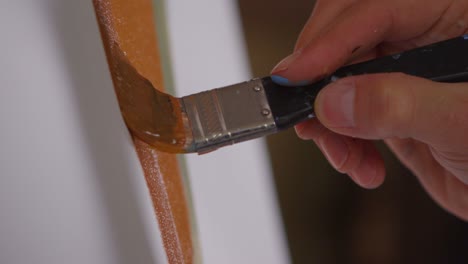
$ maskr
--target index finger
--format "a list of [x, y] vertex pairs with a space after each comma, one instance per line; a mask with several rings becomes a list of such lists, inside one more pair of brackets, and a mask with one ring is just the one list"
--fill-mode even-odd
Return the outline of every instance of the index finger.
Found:
[[350, 7], [341, 14], [330, 27], [328, 31], [291, 55], [292, 59], [283, 61], [286, 63], [281, 63], [272, 71], [272, 75], [278, 75], [286, 79], [289, 84], [309, 82], [317, 80], [324, 76], [329, 75], [339, 67], [345, 64], [354, 53], [367, 51], [373, 48], [380, 43], [391, 29], [393, 17], [391, 10], [377, 1], [373, 2], [363, 1]]
[[338, 16], [352, 4], [357, 0], [336, 0], [332, 1], [328, 0], [317, 0], [311, 15], [306, 23], [299, 36], [295, 45], [294, 50], [298, 50], [306, 46], [309, 42], [317, 37], [329, 27]]

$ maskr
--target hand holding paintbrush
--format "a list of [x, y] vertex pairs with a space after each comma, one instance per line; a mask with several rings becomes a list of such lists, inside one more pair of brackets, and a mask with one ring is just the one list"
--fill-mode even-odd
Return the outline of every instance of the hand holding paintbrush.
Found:
[[[370, 140], [383, 139], [400, 160], [415, 174], [432, 197], [447, 210], [466, 220], [468, 216], [468, 83], [451, 84], [435, 82], [403, 74], [398, 73], [357, 76], [341, 79], [323, 89], [318, 95], [314, 106], [318, 119], [307, 121], [295, 127], [300, 138], [314, 140], [333, 166], [341, 172], [349, 174], [354, 181], [365, 188], [375, 188], [383, 182], [385, 171], [383, 160]], [[304, 28], [296, 46], [295, 52], [276, 67], [273, 71], [274, 78], [286, 85], [316, 80], [350, 61], [361, 61], [399, 52], [465, 34], [468, 28], [468, 1], [429, 0], [357, 1], [325, 1], [317, 1], [315, 11]], [[446, 50], [438, 62], [433, 65], [435, 71], [446, 71], [458, 65], [462, 71], [468, 61], [468, 47], [454, 45]], [[429, 55], [428, 61], [407, 61], [409, 68], [399, 71], [408, 74], [419, 70], [426, 71], [431, 64]], [[419, 51], [429, 53], [437, 49], [427, 46]], [[394, 56], [395, 60], [404, 59], [405, 54]], [[468, 41], [466, 37], [459, 37], [458, 42]], [[418, 74], [411, 74], [421, 77], [430, 77]]]

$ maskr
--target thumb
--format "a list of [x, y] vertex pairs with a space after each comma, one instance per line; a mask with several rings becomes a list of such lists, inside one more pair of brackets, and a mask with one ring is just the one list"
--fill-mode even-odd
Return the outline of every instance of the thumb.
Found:
[[429, 144], [433, 144], [440, 147], [447, 146], [458, 146], [465, 140], [468, 129], [468, 84], [464, 83], [454, 84], [440, 83], [399, 73], [356, 76], [342, 79], [325, 87], [319, 94], [315, 103], [316, 114], [321, 123], [333, 131], [344, 135], [366, 139], [383, 139], [395, 137], [402, 138], [413, 138]]

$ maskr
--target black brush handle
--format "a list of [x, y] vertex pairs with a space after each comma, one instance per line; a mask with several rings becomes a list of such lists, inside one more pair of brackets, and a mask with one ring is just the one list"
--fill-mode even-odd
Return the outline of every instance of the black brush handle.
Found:
[[433, 44], [390, 56], [383, 57], [373, 60], [348, 66], [341, 68], [330, 76], [310, 85], [295, 87], [287, 87], [281, 86], [273, 82], [269, 76], [262, 79], [269, 103], [278, 129], [285, 129], [314, 116], [314, 101], [319, 91], [325, 86], [337, 79], [349, 76], [366, 74], [399, 72], [432, 80], [442, 82], [463, 82], [468, 81], [468, 35]]

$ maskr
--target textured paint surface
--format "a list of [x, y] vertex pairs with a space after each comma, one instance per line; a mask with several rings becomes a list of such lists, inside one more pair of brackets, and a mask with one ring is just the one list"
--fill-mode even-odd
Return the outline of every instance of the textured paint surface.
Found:
[[[131, 1], [119, 0], [95, 0], [94, 4], [115, 88], [119, 89], [121, 81], [117, 79], [123, 77], [119, 68], [119, 54], [123, 54], [128, 61], [138, 72], [152, 83], [158, 90], [162, 90], [163, 81], [157, 42], [154, 25], [151, 0], [135, 0]], [[189, 213], [183, 185], [175, 155], [159, 152], [135, 137], [134, 143], [144, 171], [147, 183], [157, 217], [169, 263], [193, 263], [193, 251]]]

